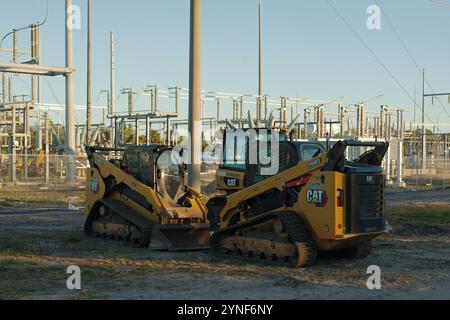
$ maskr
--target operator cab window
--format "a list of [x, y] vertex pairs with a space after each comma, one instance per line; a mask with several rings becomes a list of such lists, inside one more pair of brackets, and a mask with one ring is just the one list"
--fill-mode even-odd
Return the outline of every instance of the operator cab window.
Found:
[[124, 165], [124, 170], [125, 170], [132, 175], [141, 182], [147, 185], [150, 185], [152, 180], [150, 179], [151, 171], [150, 154], [145, 150], [129, 150], [126, 154]]
[[138, 179], [147, 185], [148, 185], [152, 182], [150, 180], [151, 170], [152, 172], [150, 155], [147, 151], [141, 151], [139, 154], [139, 174]]
[[[250, 142], [249, 135], [237, 130], [235, 134], [230, 131], [226, 134], [224, 149], [223, 167], [233, 170], [245, 171], [248, 170], [249, 161], [254, 161], [253, 165], [266, 166], [270, 166], [270, 164], [266, 164], [268, 157], [270, 161], [272, 138], [271, 132], [265, 130], [262, 134], [259, 130], [256, 137]], [[282, 134], [279, 134], [278, 138], [280, 142], [285, 141], [286, 137]], [[249, 149], [251, 150], [252, 154], [249, 154]]]
[[161, 153], [157, 160], [157, 164], [156, 165], [158, 174], [157, 175], [157, 191], [167, 200], [171, 206], [176, 206], [180, 197], [184, 195], [185, 191], [184, 172], [182, 164], [178, 163], [177, 159], [172, 157], [172, 150], [168, 150]]
[[307, 144], [305, 144], [300, 146], [300, 156], [302, 161], [308, 161], [313, 159], [321, 155], [321, 154], [325, 153], [325, 151], [321, 146], [317, 145]]
[[126, 153], [125, 166], [124, 166], [126, 171], [136, 177], [138, 177], [137, 176], [139, 172], [139, 152], [135, 151], [130, 151]]
[[238, 136], [229, 136], [233, 139], [227, 139], [224, 147], [225, 157], [223, 165], [227, 168], [245, 171], [247, 167], [246, 163], [247, 153], [248, 137], [244, 136]]

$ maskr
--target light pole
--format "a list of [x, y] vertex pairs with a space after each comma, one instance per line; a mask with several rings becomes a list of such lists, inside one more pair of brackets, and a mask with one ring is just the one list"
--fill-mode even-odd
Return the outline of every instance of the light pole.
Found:
[[87, 105], [87, 126], [86, 145], [90, 145], [91, 129], [91, 125], [92, 121], [91, 116], [92, 91], [91, 80], [91, 1], [87, 0]]
[[257, 116], [259, 122], [261, 120], [262, 108], [262, 24], [261, 9], [262, 5], [260, 0], [259, 5], [259, 10], [258, 15], [259, 13], [258, 23], [259, 43], [259, 74], [258, 93], [258, 97]]
[[427, 149], [427, 141], [425, 125], [425, 71], [424, 69], [422, 74], [423, 78], [423, 84], [422, 88], [423, 92], [422, 101], [422, 168], [425, 170], [427, 166], [427, 153], [426, 155]]
[[190, 72], [189, 81], [190, 85], [189, 90], [189, 131], [191, 140], [190, 143], [190, 164], [188, 164], [188, 185], [195, 191], [200, 192], [201, 190], [200, 174], [202, 157], [201, 156], [201, 101], [201, 0], [191, 0], [190, 13]]
[[[114, 34], [112, 31], [110, 34], [110, 102], [111, 106], [110, 107], [109, 114], [113, 116], [115, 115], [116, 97], [116, 91], [115, 68], [115, 39]], [[112, 138], [111, 142], [112, 146], [117, 147], [116, 138], [116, 122], [111, 118]]]
[[66, 39], [65, 43], [66, 47], [66, 68], [70, 70], [66, 75], [66, 134], [65, 139], [67, 160], [66, 179], [70, 182], [73, 178], [75, 165], [74, 160], [75, 142], [74, 109], [74, 79], [73, 68], [74, 64], [73, 51], [73, 31], [70, 23], [73, 17], [72, 6], [72, 0], [66, 0], [66, 28], [65, 26], [66, 34]]

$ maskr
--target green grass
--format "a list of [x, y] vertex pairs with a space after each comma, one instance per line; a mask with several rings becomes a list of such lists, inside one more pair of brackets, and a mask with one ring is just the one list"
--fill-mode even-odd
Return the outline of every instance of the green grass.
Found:
[[0, 237], [0, 241], [1, 245], [0, 250], [0, 254], [6, 255], [27, 254], [35, 254], [36, 252], [34, 249], [29, 246], [26, 240], [27, 239], [20, 239], [8, 237]]
[[394, 226], [399, 226], [408, 227], [411, 232], [420, 233], [420, 230], [425, 230], [437, 232], [439, 233], [450, 232], [450, 206], [409, 206], [405, 207], [389, 207], [386, 211], [386, 217], [390, 224]]

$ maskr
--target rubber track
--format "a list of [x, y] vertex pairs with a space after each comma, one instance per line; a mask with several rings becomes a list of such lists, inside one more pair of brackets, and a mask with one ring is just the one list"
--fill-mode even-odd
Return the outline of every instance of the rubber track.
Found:
[[300, 219], [296, 213], [290, 212], [285, 213], [276, 215], [282, 220], [287, 232], [290, 236], [292, 240], [296, 244], [298, 253], [297, 262], [294, 267], [299, 268], [306, 267], [311, 265], [315, 263], [317, 258], [317, 247], [313, 238], [307, 227], [304, 222]]
[[97, 207], [103, 205], [108, 208], [116, 214], [117, 214], [127, 221], [131, 222], [134, 225], [141, 231], [141, 238], [138, 244], [134, 245], [140, 248], [149, 246], [152, 234], [153, 223], [149, 221], [137, 213], [132, 209], [120, 201], [112, 199], [102, 199], [97, 202], [94, 207], [91, 213], [88, 217], [86, 221], [84, 229], [86, 235], [92, 237], [92, 223], [99, 217]]
[[218, 231], [213, 234], [211, 240], [211, 248], [215, 254], [229, 257], [230, 255], [221, 253], [220, 248], [220, 241], [225, 237], [234, 235], [237, 231], [253, 227], [278, 217], [283, 223], [289, 236], [296, 246], [298, 254], [295, 260], [287, 264], [277, 261], [272, 261], [264, 259], [246, 257], [233, 255], [233, 257], [237, 257], [244, 260], [248, 260], [272, 265], [287, 266], [291, 268], [300, 268], [309, 266], [315, 263], [317, 256], [317, 248], [313, 238], [304, 222], [301, 220], [295, 212], [271, 212], [258, 216], [247, 221]]

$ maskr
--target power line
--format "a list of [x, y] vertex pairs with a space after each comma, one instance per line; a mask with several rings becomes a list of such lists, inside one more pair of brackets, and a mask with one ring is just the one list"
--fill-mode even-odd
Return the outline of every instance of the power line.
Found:
[[46, 9], [44, 19], [42, 22], [38, 22], [37, 25], [31, 24], [27, 26], [21, 28], [15, 29], [12, 31], [8, 33], [1, 39], [0, 44], [0, 48], [1, 50], [4, 41], [7, 37], [15, 33], [15, 32], [24, 30], [29, 29], [33, 27], [40, 27], [46, 23], [47, 22], [48, 14], [48, 0], [46, 2]]
[[46, 82], [48, 85], [53, 96], [58, 104], [62, 105], [62, 104], [55, 93], [55, 91], [54, 91], [52, 86], [47, 78], [48, 77], [43, 77], [43, 78]]
[[[377, 61], [396, 83], [400, 88], [410, 99], [414, 104], [414, 99], [411, 95], [394, 75], [381, 60], [373, 51], [367, 44], [364, 40], [354, 29], [350, 24], [345, 18], [329, 0], [325, 0], [328, 4], [341, 19], [345, 24], [358, 39]], [[433, 121], [426, 113], [426, 117], [427, 117], [429, 121], [433, 122]]]
[[[383, 8], [382, 12], [397, 38], [406, 52], [409, 57], [416, 67], [418, 71], [422, 74], [422, 69], [419, 65], [404, 41], [402, 39], [386, 13], [386, 12]], [[450, 117], [450, 114], [446, 108], [440, 100], [438, 98], [438, 100], [442, 107], [440, 114], [444, 111], [447, 113], [448, 117]], [[437, 94], [436, 93], [428, 79], [425, 79], [426, 82], [433, 94]], [[374, 1], [379, 5], [380, 9], [382, 7], [381, 6], [377, 0]], [[417, 102], [415, 106], [418, 106]]]

